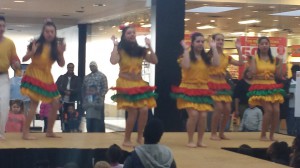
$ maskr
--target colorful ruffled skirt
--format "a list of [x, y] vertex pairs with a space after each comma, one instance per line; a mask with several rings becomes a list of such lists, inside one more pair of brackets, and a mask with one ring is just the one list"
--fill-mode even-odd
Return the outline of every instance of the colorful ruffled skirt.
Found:
[[52, 75], [50, 70], [45, 68], [46, 69], [36, 67], [32, 64], [27, 67], [24, 77], [22, 78], [21, 85], [21, 93], [26, 96], [30, 97], [33, 100], [37, 101], [41, 101], [45, 103], [50, 103], [55, 99], [59, 98], [60, 94], [55, 83]]
[[114, 101], [117, 102], [117, 107], [118, 109], [137, 108], [141, 108], [145, 107], [150, 108], [156, 107], [156, 102], [155, 97], [156, 99], [157, 95], [155, 92], [154, 94], [155, 87], [152, 87], [148, 85], [149, 84], [142, 80], [136, 80], [138, 81], [133, 80], [129, 80], [122, 78], [118, 78], [116, 87], [111, 88], [112, 90], [116, 90], [118, 92], [110, 98]]
[[177, 108], [180, 109], [190, 109], [188, 108], [194, 109], [198, 111], [202, 111], [206, 112], [208, 111], [212, 111], [213, 109], [212, 104], [213, 106], [213, 101], [211, 97], [212, 94], [213, 96], [213, 91], [209, 90], [207, 85], [205, 84], [186, 84], [182, 83], [179, 87], [175, 86], [174, 86], [170, 89], [172, 90], [171, 97], [177, 100]]
[[249, 91], [247, 94], [248, 97], [250, 97], [249, 100], [249, 104], [255, 106], [262, 106], [263, 101], [264, 102], [277, 103], [283, 103], [284, 101], [284, 97], [282, 97], [286, 94], [285, 91], [281, 88], [283, 88], [283, 85], [281, 84], [275, 84], [275, 82], [273, 81], [274, 84], [260, 84], [254, 81], [255, 83], [250, 86]]
[[216, 102], [225, 102], [227, 103], [232, 102], [232, 91], [230, 86], [226, 81], [225, 79], [215, 80], [217, 79], [210, 79], [210, 82], [208, 82], [208, 86], [210, 90], [211, 90], [216, 94], [212, 95], [212, 99]]

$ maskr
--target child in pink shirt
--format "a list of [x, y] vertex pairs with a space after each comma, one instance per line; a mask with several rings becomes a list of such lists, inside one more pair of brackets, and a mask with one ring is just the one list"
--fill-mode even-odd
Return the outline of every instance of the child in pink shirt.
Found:
[[6, 132], [22, 132], [25, 120], [25, 117], [23, 113], [23, 102], [19, 100], [12, 100], [10, 104], [10, 110], [7, 123], [6, 124]]

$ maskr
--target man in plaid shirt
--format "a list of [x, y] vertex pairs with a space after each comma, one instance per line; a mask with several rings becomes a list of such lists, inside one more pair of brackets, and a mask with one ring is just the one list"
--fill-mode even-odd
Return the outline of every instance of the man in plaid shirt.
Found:
[[82, 93], [83, 97], [83, 107], [86, 112], [87, 130], [89, 132], [105, 132], [104, 115], [104, 102], [105, 96], [108, 90], [107, 79], [105, 75], [101, 72], [98, 69], [97, 63], [93, 61], [90, 63], [90, 67], [91, 73], [86, 76], [85, 77], [83, 83], [83, 89]]

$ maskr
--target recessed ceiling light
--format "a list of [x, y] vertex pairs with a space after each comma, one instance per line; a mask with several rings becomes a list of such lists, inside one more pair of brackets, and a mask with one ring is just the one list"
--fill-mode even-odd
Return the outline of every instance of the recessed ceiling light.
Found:
[[101, 4], [93, 4], [94, 7], [105, 7], [107, 5], [103, 4], [99, 3]]
[[217, 27], [210, 25], [203, 25], [205, 26], [200, 26], [196, 28], [198, 29], [213, 29]]
[[190, 19], [189, 18], [185, 18], [184, 21], [189, 21]]
[[199, 25], [202, 23], [198, 22], [195, 24]]
[[259, 11], [253, 11], [251, 12], [257, 13]]
[[272, 32], [281, 31], [277, 28], [273, 28], [271, 29], [267, 29], [260, 31], [263, 32]]
[[214, 20], [210, 20], [210, 22], [214, 23], [216, 21]]
[[19, 0], [17, 0], [13, 2], [17, 3], [24, 3], [26, 1]]
[[277, 7], [273, 6], [269, 6], [269, 8], [273, 8], [272, 9]]
[[203, 6], [207, 6], [209, 4], [203, 4]]
[[297, 19], [300, 17], [293, 17]]
[[245, 32], [234, 32], [229, 34], [234, 35], [241, 35], [241, 36], [245, 35]]
[[199, 15], [199, 13], [194, 13], [197, 15]]
[[186, 12], [190, 12], [205, 13], [219, 13], [228, 11], [240, 9], [242, 7], [225, 7], [209, 6], [203, 6], [205, 7], [200, 7], [187, 10], [186, 11]]
[[144, 25], [146, 23], [141, 22], [140, 25]]
[[272, 21], [278, 22], [280, 20], [274, 20]]
[[250, 8], [255, 7], [251, 5], [248, 5], [250, 6], [246, 6]]
[[226, 18], [230, 20], [233, 18]]
[[12, 8], [1, 8], [1, 10], [10, 10]]
[[113, 27], [112, 25], [112, 28], [116, 28], [115, 24]]
[[237, 22], [240, 24], [250, 24], [262, 22], [260, 20], [252, 19], [253, 20], [247, 20]]
[[151, 24], [145, 24], [140, 27], [147, 28], [151, 27]]

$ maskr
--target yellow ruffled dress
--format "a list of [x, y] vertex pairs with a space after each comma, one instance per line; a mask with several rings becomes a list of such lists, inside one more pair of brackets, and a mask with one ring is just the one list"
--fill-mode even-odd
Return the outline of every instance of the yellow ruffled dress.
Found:
[[226, 74], [226, 70], [229, 64], [229, 62], [232, 58], [231, 56], [227, 56], [222, 54], [221, 56], [220, 54], [220, 65], [218, 66], [210, 66], [208, 69], [209, 76], [209, 80], [208, 85], [210, 90], [214, 91], [215, 94], [212, 97], [213, 100], [217, 102], [224, 102], [229, 103], [227, 102], [232, 102], [232, 96], [231, 98], [232, 92], [231, 87], [230, 87], [225, 78]]
[[250, 97], [249, 100], [249, 104], [256, 106], [262, 106], [263, 101], [264, 102], [279, 103], [283, 103], [284, 101], [283, 94], [284, 96], [285, 92], [282, 88], [284, 86], [281, 84], [276, 84], [275, 80], [274, 79], [276, 68], [276, 63], [271, 63], [270, 60], [264, 61], [257, 56], [255, 57], [256, 65], [256, 73], [253, 78], [252, 84], [247, 95]]
[[57, 87], [55, 83], [52, 75], [51, 72], [52, 64], [55, 62], [51, 59], [50, 52], [50, 45], [44, 44], [42, 53], [38, 56], [34, 56], [33, 55], [31, 64], [27, 66], [23, 79], [22, 77], [21, 88], [21, 93], [26, 96], [27, 96], [36, 101], [41, 101], [45, 103], [49, 103], [53, 101], [55, 99], [60, 97]]
[[[208, 67], [202, 59], [200, 59], [196, 61], [195, 62], [191, 61], [189, 69], [181, 69], [182, 78], [181, 83], [179, 87], [173, 86], [171, 95], [172, 97], [177, 99], [177, 108], [180, 109], [187, 109], [189, 108], [202, 112], [212, 111], [214, 109], [212, 107], [213, 101], [210, 96], [214, 93], [208, 88], [207, 81], [208, 83], [208, 76], [207, 69]], [[181, 57], [178, 61], [180, 63], [182, 59]]]
[[[111, 97], [112, 100], [117, 102], [117, 109], [138, 108], [146, 107], [151, 108], [156, 107], [156, 101], [155, 99], [157, 95], [153, 92], [155, 89], [155, 87], [150, 87], [148, 83], [141, 79], [142, 80], [130, 80], [120, 77], [119, 77], [116, 82], [116, 87], [110, 88], [115, 91], [116, 89], [117, 93]], [[120, 74], [124, 73], [128, 73], [137, 75], [141, 75], [142, 67], [143, 57], [130, 57], [124, 50], [120, 50], [119, 53], [121, 58], [119, 64], [120, 70]]]

